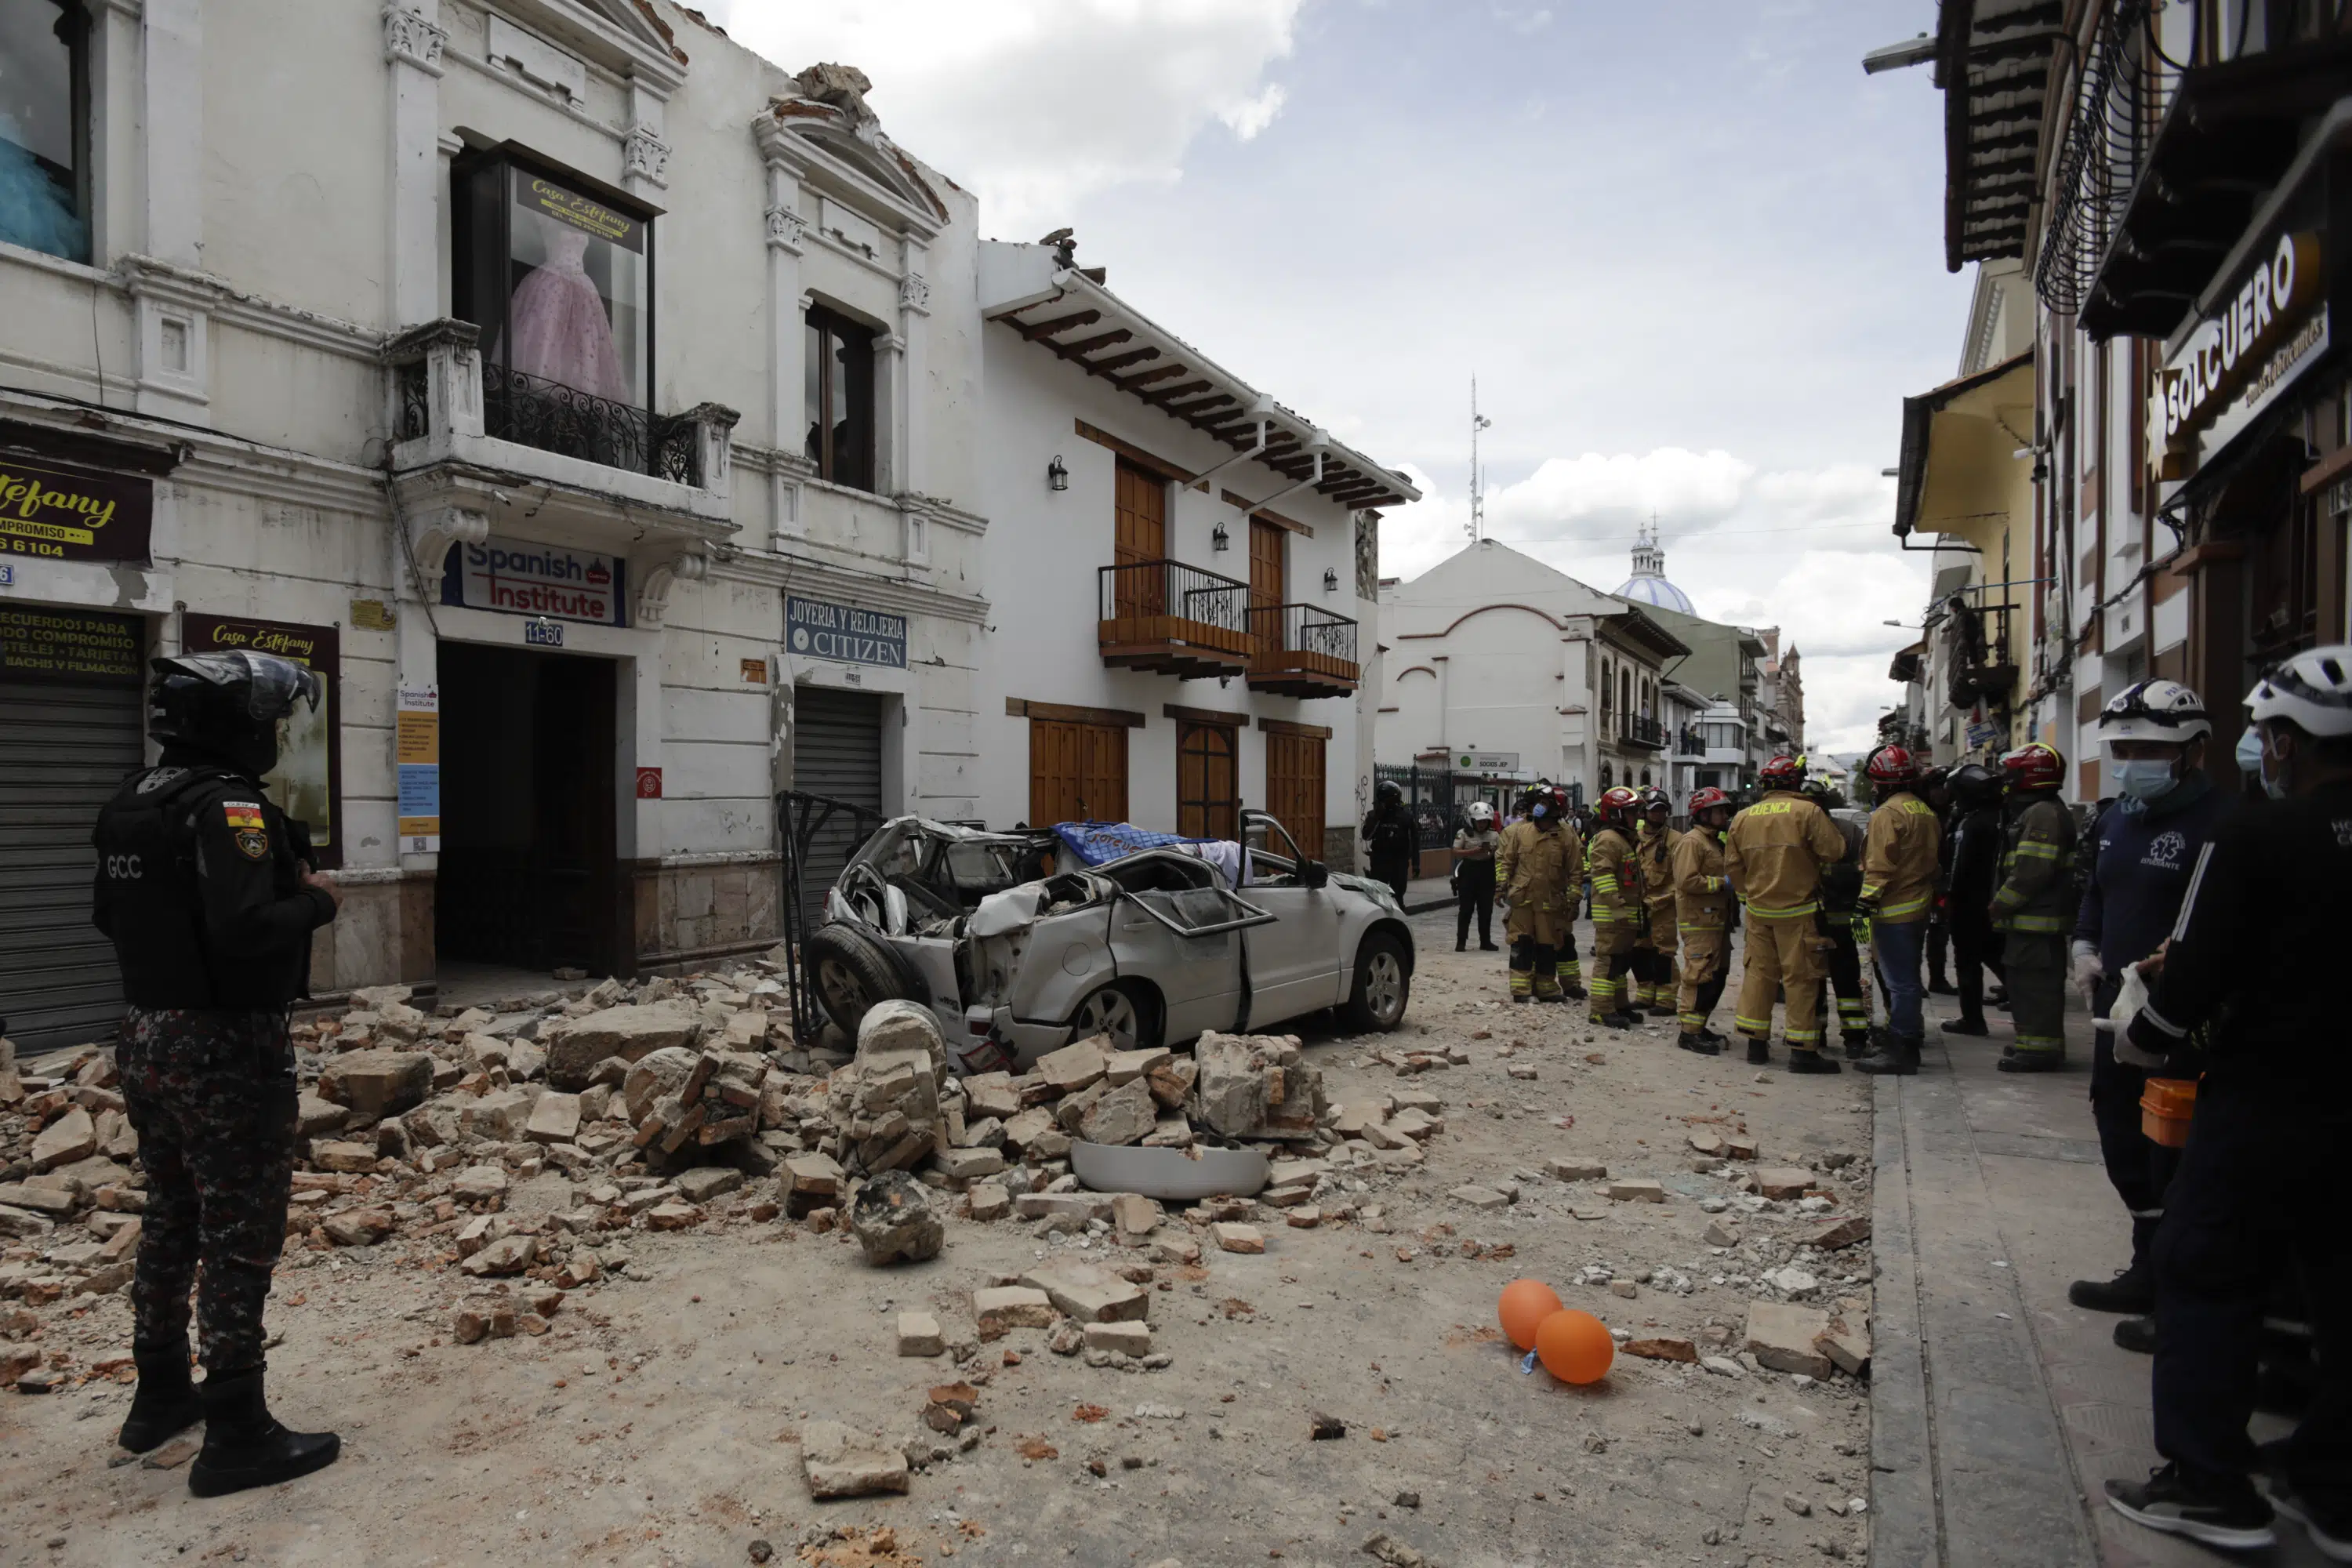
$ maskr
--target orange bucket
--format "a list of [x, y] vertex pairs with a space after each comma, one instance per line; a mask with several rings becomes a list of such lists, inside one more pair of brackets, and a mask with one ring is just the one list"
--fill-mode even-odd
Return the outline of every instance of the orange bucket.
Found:
[[2143, 1133], [2158, 1144], [2169, 1148], [2181, 1148], [2187, 1143], [2197, 1092], [2197, 1081], [2152, 1078], [2147, 1079], [2141, 1102]]

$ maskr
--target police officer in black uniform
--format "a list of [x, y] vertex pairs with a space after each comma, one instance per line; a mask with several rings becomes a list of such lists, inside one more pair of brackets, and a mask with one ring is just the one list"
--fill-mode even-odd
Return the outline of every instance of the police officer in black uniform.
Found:
[[[149, 1184], [132, 1291], [137, 1392], [119, 1441], [133, 1452], [152, 1448], [201, 1418], [206, 1436], [188, 1477], [191, 1491], [204, 1497], [284, 1481], [331, 1464], [340, 1452], [336, 1435], [292, 1433], [271, 1418], [264, 1398], [264, 1307], [283, 1240], [297, 1128], [297, 1085], [288, 1029], [289, 1005], [305, 992], [313, 931], [336, 917], [338, 896], [308, 862], [307, 833], [268, 799], [258, 780], [277, 764], [280, 723], [300, 700], [316, 709], [322, 690], [314, 672], [279, 658], [243, 650], [154, 659], [149, 731], [162, 744], [161, 763], [130, 777], [99, 816], [93, 922], [114, 942], [129, 1005], [117, 1049], [121, 1088]], [[192, 1383], [187, 1337], [193, 1286], [205, 1382]]]
[[1404, 805], [1402, 788], [1395, 781], [1382, 781], [1377, 785], [1374, 807], [1362, 823], [1361, 837], [1367, 848], [1370, 877], [1390, 886], [1400, 900], [1403, 899], [1419, 847], [1419, 827]]
[[[2242, 807], [2218, 826], [2197, 862], [2170, 941], [2137, 968], [2155, 974], [2149, 996], [2114, 1050], [2118, 1061], [2164, 1078], [2200, 1078], [2187, 1145], [2151, 1246], [2157, 1322], [2152, 1392], [2156, 1448], [2167, 1462], [2145, 1482], [2107, 1480], [2105, 1491], [2116, 1510], [2148, 1527], [2234, 1551], [2272, 1545], [2273, 1508], [2302, 1523], [2327, 1560], [2352, 1559], [2352, 1248], [2343, 1242], [2341, 1162], [2352, 1140], [2352, 1057], [2341, 1019], [2342, 968], [2352, 928], [2352, 646], [2302, 652], [2264, 674], [2248, 698], [2269, 803]], [[2296, 1268], [2315, 1332], [2319, 1387], [2274, 1470], [2267, 1501], [2253, 1487], [2257, 1453], [2250, 1434], [2271, 1259], [2284, 1256]], [[2210, 1032], [2205, 1052], [2191, 1043], [2200, 1026]]]

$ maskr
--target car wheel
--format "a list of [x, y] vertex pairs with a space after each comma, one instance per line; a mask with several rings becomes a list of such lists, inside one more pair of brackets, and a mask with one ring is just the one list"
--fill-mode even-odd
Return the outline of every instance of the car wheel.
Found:
[[1403, 945], [1392, 935], [1376, 931], [1365, 936], [1357, 958], [1350, 996], [1343, 1010], [1347, 1025], [1360, 1032], [1392, 1032], [1402, 1021], [1409, 998], [1411, 972]]
[[808, 971], [820, 1005], [837, 1027], [854, 1039], [866, 1013], [882, 1002], [908, 995], [906, 985], [882, 952], [869, 940], [846, 928], [836, 925], [821, 928], [806, 941]]
[[1081, 1002], [1071, 1021], [1073, 1042], [1100, 1035], [1108, 1037], [1115, 1050], [1122, 1051], [1150, 1048], [1158, 1044], [1159, 1027], [1155, 1006], [1148, 996], [1118, 982], [1098, 988]]

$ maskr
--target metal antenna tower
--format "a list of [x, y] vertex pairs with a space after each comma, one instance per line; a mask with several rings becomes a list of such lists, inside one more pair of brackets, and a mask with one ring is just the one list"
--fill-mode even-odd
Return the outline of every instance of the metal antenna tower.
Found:
[[1475, 374], [1471, 381], [1471, 445], [1470, 513], [1467, 528], [1468, 537], [1475, 543], [1483, 538], [1485, 513], [1485, 492], [1483, 470], [1479, 460], [1479, 432], [1491, 426], [1492, 421], [1478, 414]]

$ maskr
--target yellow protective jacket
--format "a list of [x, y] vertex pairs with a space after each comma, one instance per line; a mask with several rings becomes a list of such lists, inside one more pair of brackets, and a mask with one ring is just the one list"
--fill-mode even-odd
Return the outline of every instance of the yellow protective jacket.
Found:
[[1594, 836], [1587, 851], [1586, 871], [1592, 887], [1592, 919], [1597, 929], [1622, 925], [1639, 929], [1646, 925], [1646, 914], [1641, 895], [1641, 871], [1634, 845], [1622, 829], [1606, 826]]
[[1677, 925], [1685, 933], [1723, 931], [1728, 925], [1732, 899], [1726, 875], [1726, 858], [1721, 836], [1705, 827], [1695, 827], [1677, 836], [1672, 852], [1672, 887], [1677, 901]]
[[1525, 820], [1514, 823], [1503, 831], [1496, 857], [1497, 891], [1512, 910], [1549, 914], [1564, 920], [1572, 918], [1580, 847], [1575, 830], [1564, 824], [1549, 831]]
[[1991, 901], [1995, 928], [2003, 931], [2032, 935], [2063, 934], [2072, 928], [2076, 911], [2069, 901], [2075, 829], [2073, 816], [2053, 793], [2041, 793], [2010, 802], [2000, 872], [2001, 884]]
[[1846, 844], [1828, 815], [1813, 802], [1792, 791], [1774, 791], [1734, 816], [1724, 843], [1727, 873], [1752, 915], [1765, 919], [1811, 917], [1819, 910], [1820, 866], [1843, 858]]
[[1675, 910], [1677, 895], [1674, 876], [1672, 857], [1675, 846], [1685, 835], [1669, 827], [1654, 833], [1646, 821], [1640, 825], [1637, 850], [1641, 874], [1642, 902], [1652, 913]]
[[1874, 921], [1890, 924], [1913, 923], [1928, 918], [1937, 876], [1941, 824], [1933, 810], [1911, 792], [1901, 790], [1881, 804], [1870, 817], [1863, 855], [1861, 900], [1875, 906]]

